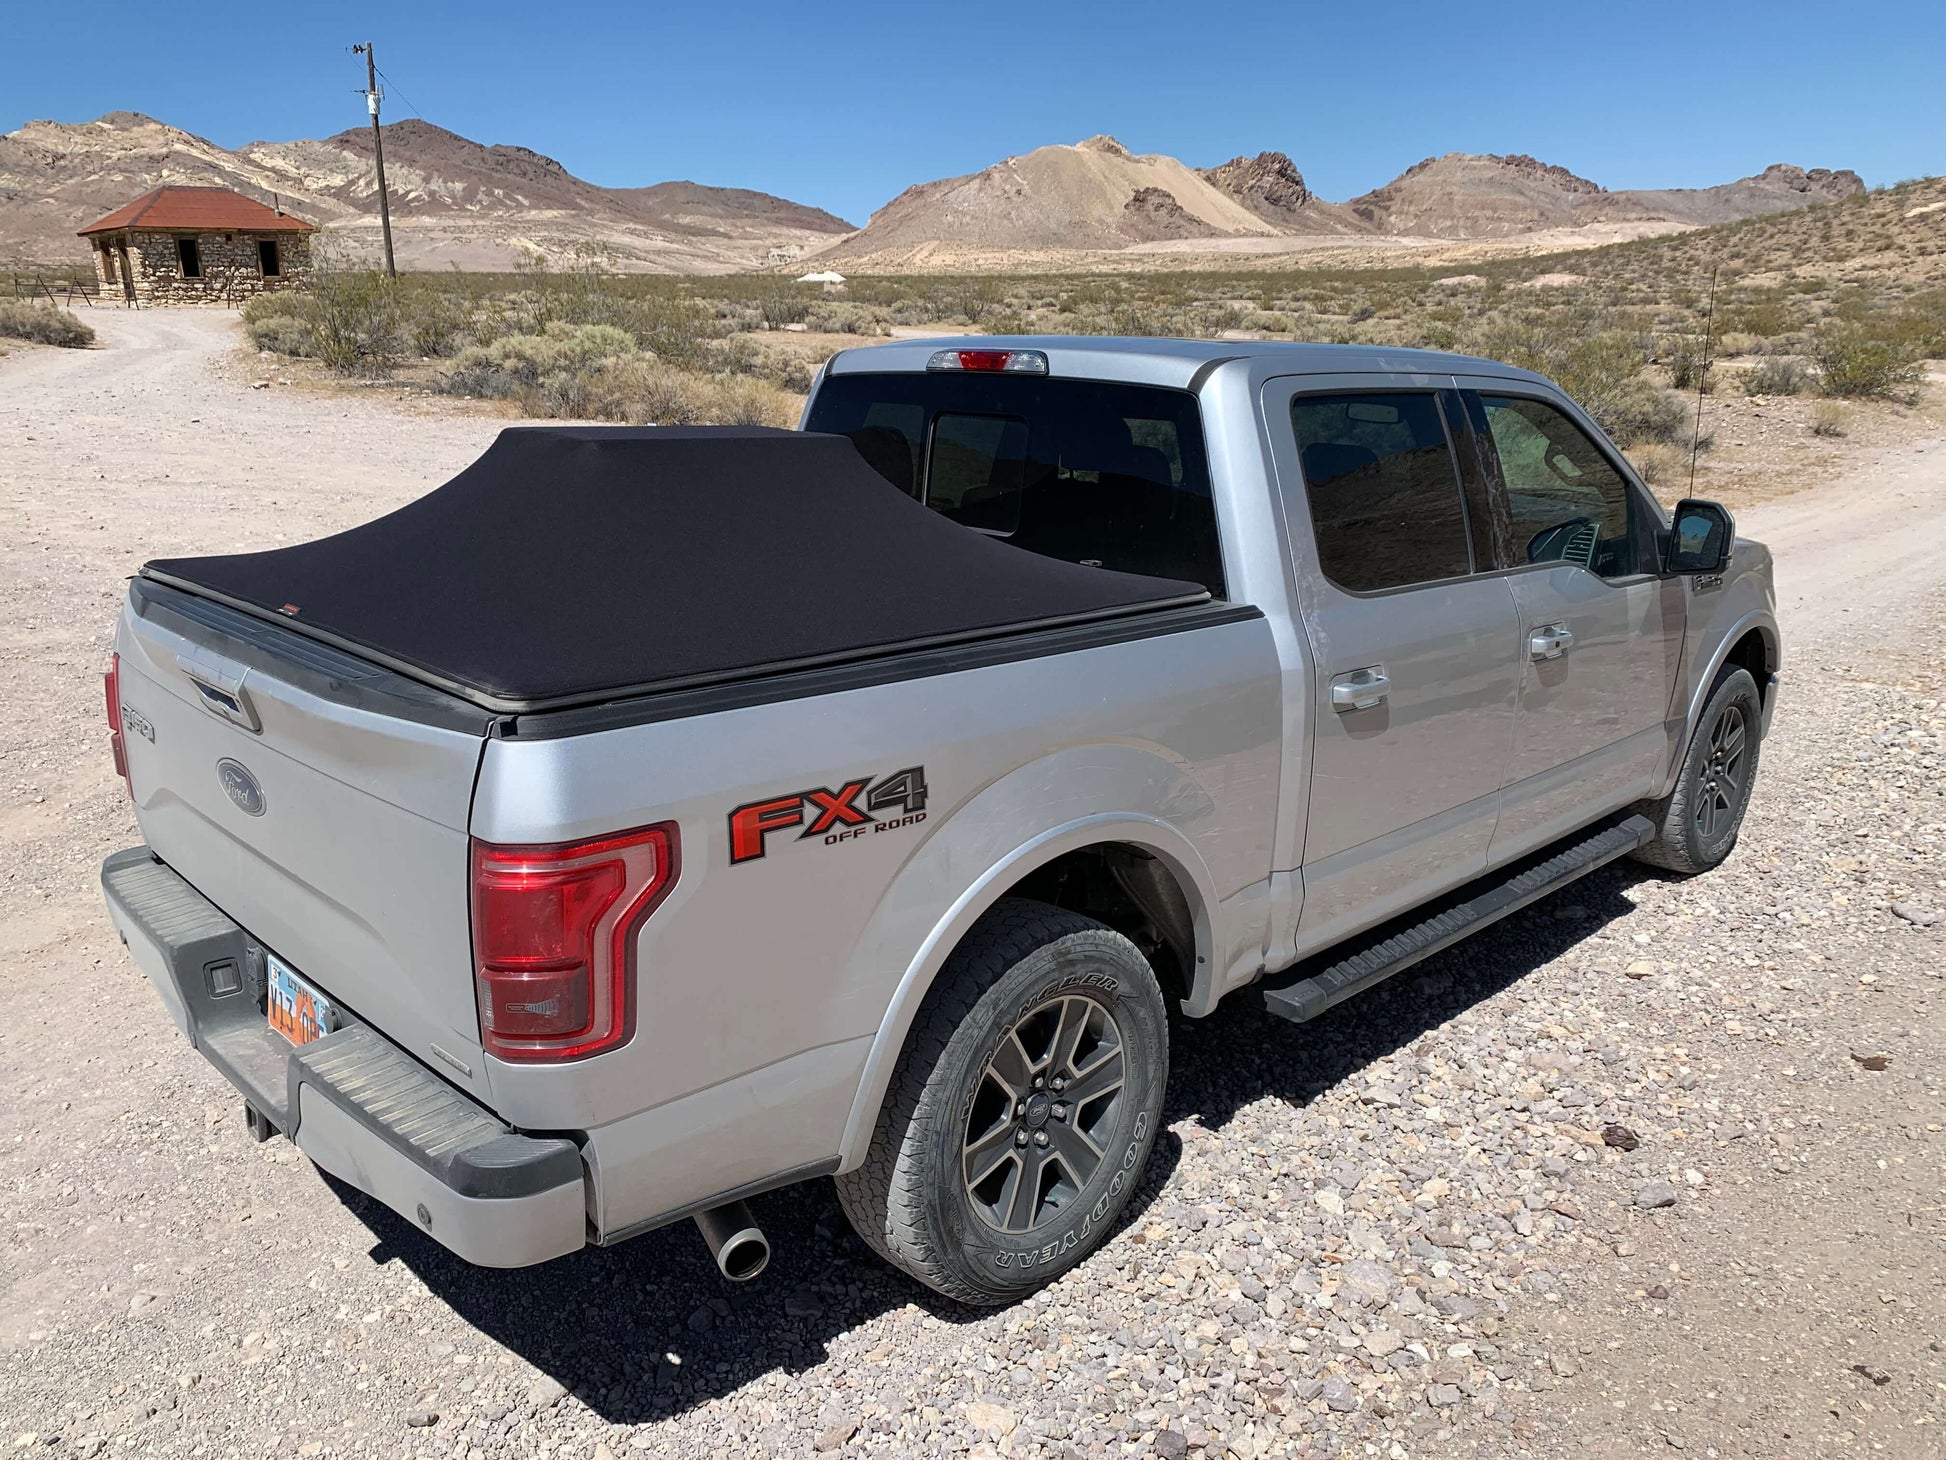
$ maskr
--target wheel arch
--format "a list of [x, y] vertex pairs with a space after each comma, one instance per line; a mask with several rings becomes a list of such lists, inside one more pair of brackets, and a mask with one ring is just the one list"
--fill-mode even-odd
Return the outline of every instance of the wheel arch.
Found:
[[1111, 859], [1129, 855], [1150, 860], [1180, 899], [1191, 945], [1183, 954], [1185, 986], [1176, 991], [1188, 1001], [1208, 1000], [1214, 987], [1218, 897], [1205, 864], [1187, 834], [1160, 815], [1147, 813], [1117, 812], [1085, 815], [1048, 827], [992, 861], [959, 891], [907, 962], [867, 1056], [840, 1145], [840, 1171], [851, 1170], [864, 1160], [900, 1053], [926, 997], [951, 954], [986, 912], [1005, 897], [1021, 894], [1051, 871], [1081, 859]]
[[1757, 683], [1767, 723], [1774, 694], [1773, 677], [1778, 670], [1780, 658], [1780, 638], [1774, 615], [1759, 609], [1744, 613], [1716, 638], [1703, 672], [1690, 685], [1690, 700], [1684, 717], [1686, 742], [1688, 732], [1692, 731], [1718, 675], [1726, 663], [1734, 663], [1747, 669]]

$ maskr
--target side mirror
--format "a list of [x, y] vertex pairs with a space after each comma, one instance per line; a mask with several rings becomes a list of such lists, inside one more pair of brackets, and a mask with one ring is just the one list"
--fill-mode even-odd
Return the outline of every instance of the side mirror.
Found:
[[1674, 509], [1665, 560], [1665, 570], [1670, 574], [1689, 575], [1720, 572], [1728, 561], [1735, 534], [1734, 522], [1730, 513], [1718, 503], [1697, 499], [1683, 499]]

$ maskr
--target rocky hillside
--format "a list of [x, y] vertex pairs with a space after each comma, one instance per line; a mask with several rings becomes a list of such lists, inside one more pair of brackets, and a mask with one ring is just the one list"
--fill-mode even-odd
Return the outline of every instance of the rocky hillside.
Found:
[[1773, 165], [1762, 174], [1711, 188], [1612, 192], [1565, 169], [1529, 157], [1451, 153], [1419, 162], [1385, 186], [1349, 201], [1345, 208], [1369, 227], [1384, 233], [1453, 239], [1493, 238], [1604, 223], [1657, 222], [1686, 225], [1710, 225], [1842, 199], [1865, 190], [1856, 172]]
[[[399, 264], [411, 268], [503, 269], [538, 249], [558, 259], [592, 251], [618, 269], [715, 274], [790, 259], [851, 232], [851, 225], [823, 211], [751, 191], [672, 182], [637, 188], [606, 189], [574, 176], [556, 161], [523, 147], [481, 144], [423, 121], [407, 120], [385, 126], [385, 157]], [[37, 121], [0, 138], [0, 257], [64, 263], [82, 256], [74, 230], [160, 183], [219, 185], [268, 201], [274, 192], [287, 208], [321, 223], [352, 252], [370, 256], [377, 245], [377, 206], [369, 129], [353, 129], [325, 139], [250, 143], [233, 151], [140, 114], [121, 112], [79, 126]]]
[[1280, 152], [1264, 151], [1253, 158], [1240, 156], [1215, 168], [1198, 170], [1201, 177], [1280, 231], [1296, 233], [1347, 233], [1363, 231], [1369, 226], [1343, 206], [1325, 202], [1310, 191], [1290, 157]]

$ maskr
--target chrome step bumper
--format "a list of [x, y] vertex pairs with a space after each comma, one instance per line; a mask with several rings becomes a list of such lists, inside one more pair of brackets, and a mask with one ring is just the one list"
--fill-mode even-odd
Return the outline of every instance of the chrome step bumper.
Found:
[[368, 1026], [354, 1022], [306, 1046], [295, 1047], [267, 1025], [264, 1007], [265, 949], [144, 846], [109, 856], [100, 872], [105, 900], [122, 939], [193, 1046], [242, 1092], [250, 1105], [324, 1169], [379, 1200], [469, 1262], [494, 1268], [531, 1265], [579, 1248], [587, 1241], [585, 1179], [580, 1150], [571, 1139], [520, 1134]]

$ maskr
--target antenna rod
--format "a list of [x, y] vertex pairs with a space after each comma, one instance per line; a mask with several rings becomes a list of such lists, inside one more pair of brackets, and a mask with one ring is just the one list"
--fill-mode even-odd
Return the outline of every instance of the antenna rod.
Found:
[[1693, 496], [1698, 455], [1700, 448], [1700, 431], [1706, 382], [1711, 360], [1714, 297], [1716, 290], [1718, 267], [1713, 264], [1706, 313], [1704, 350], [1697, 383], [1698, 395], [1696, 416], [1692, 439], [1688, 495]]
[[364, 53], [367, 61], [368, 78], [367, 99], [373, 138], [378, 197], [380, 208], [386, 270], [388, 277], [397, 278], [383, 158], [380, 122], [380, 96], [376, 80], [375, 53], [371, 42], [352, 47], [354, 54]]

